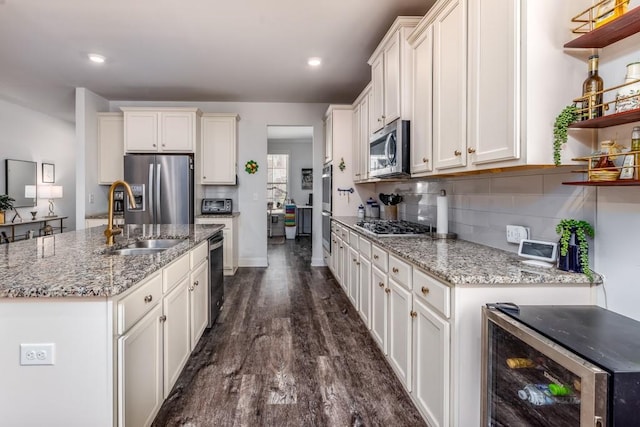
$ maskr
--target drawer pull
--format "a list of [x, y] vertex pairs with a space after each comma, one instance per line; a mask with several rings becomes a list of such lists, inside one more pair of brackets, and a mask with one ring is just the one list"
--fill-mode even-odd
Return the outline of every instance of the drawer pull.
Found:
[[374, 254], [374, 259], [377, 259], [375, 260], [379, 259], [379, 256]]
[[384, 288], [384, 286], [385, 286], [383, 282], [379, 282], [379, 287]]
[[471, 154], [475, 153], [477, 151], [473, 148], [469, 147], [467, 150], [468, 153]]
[[195, 281], [194, 284], [194, 286], [198, 286], [199, 285], [199, 281]]
[[398, 268], [394, 267], [392, 269], [393, 273], [397, 273], [399, 272]]
[[187, 289], [191, 292], [194, 291], [195, 287], [193, 286], [191, 286]]
[[353, 258], [353, 262], [356, 262], [358, 260], [355, 258]]
[[391, 289], [390, 288], [386, 288], [385, 291], [387, 294], [391, 293]]
[[153, 299], [152, 295], [148, 295], [144, 297], [144, 302], [146, 303], [150, 303]]
[[422, 286], [421, 291], [424, 295], [427, 295], [429, 292], [429, 288], [425, 287], [423, 287]]
[[361, 263], [357, 261], [356, 260], [356, 264], [358, 267]]
[[458, 150], [455, 150], [454, 153], [455, 156], [461, 156], [462, 152]]
[[161, 322], [165, 322], [167, 318], [166, 315], [162, 315], [159, 317], [159, 321]]
[[413, 311], [410, 311], [410, 317], [412, 318], [416, 318], [417, 316], [417, 312]]

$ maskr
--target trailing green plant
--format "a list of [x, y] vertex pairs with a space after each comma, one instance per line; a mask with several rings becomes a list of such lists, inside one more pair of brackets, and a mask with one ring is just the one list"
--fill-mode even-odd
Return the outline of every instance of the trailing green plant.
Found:
[[570, 125], [578, 119], [578, 108], [574, 105], [568, 105], [563, 109], [555, 119], [553, 132], [554, 136], [553, 147], [553, 153], [554, 163], [557, 167], [561, 165], [561, 157], [560, 152], [563, 146], [567, 141], [567, 134], [569, 125]]
[[0, 195], [0, 211], [4, 211], [13, 209], [13, 202], [15, 202], [15, 199], [14, 199], [9, 196], [5, 194], [4, 195]]
[[589, 266], [588, 248], [589, 248], [587, 236], [593, 238], [594, 236], [594, 229], [592, 225], [586, 221], [582, 220], [568, 219], [563, 219], [556, 225], [556, 231], [560, 236], [560, 256], [567, 256], [570, 241], [572, 233], [576, 235], [575, 239], [579, 249], [579, 259], [583, 272], [589, 279], [592, 283], [594, 280], [593, 273]]

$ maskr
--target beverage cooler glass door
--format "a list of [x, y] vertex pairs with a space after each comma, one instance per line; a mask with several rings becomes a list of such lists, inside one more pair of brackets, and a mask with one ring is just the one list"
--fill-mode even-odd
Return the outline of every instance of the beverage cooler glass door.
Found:
[[496, 310], [483, 308], [483, 337], [482, 426], [556, 426], [560, 427], [581, 426], [607, 426], [606, 412], [607, 404], [607, 373], [524, 325]]

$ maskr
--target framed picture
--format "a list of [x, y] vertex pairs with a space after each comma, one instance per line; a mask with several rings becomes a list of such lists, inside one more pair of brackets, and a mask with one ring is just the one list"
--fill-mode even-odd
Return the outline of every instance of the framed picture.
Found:
[[46, 163], [42, 163], [42, 182], [45, 183], [54, 183], [55, 181], [55, 168], [54, 164]]
[[301, 183], [301, 188], [304, 190], [312, 190], [313, 188], [313, 169], [311, 168], [302, 168], [301, 170], [302, 174]]

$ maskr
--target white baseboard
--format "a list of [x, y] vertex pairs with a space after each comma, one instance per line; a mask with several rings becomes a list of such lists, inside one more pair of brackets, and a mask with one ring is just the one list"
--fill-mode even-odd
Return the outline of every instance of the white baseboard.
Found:
[[254, 258], [240, 258], [238, 263], [239, 267], [266, 267], [268, 266], [268, 262], [266, 257], [258, 257]]
[[312, 258], [311, 265], [313, 267], [323, 267], [328, 265], [325, 262], [323, 257], [318, 257], [320, 258]]

